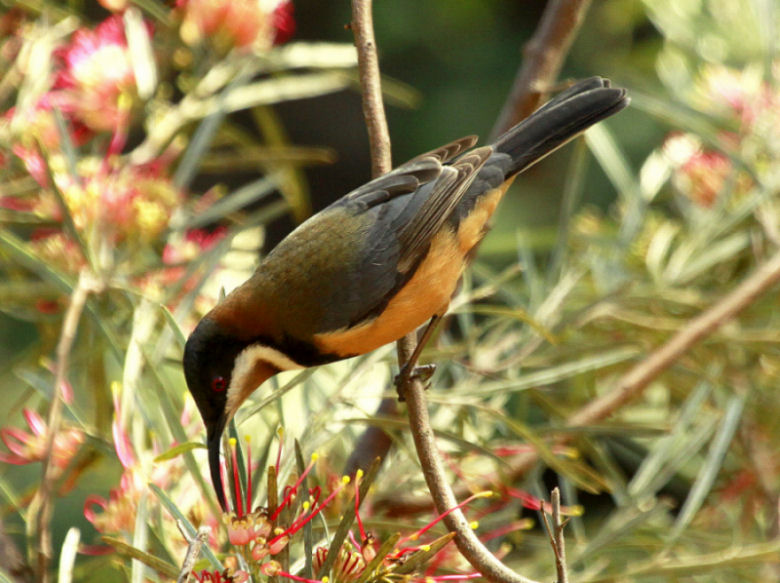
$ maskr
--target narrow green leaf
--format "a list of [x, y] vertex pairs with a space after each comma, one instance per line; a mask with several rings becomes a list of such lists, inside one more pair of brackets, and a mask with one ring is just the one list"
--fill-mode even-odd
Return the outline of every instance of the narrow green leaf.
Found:
[[183, 229], [194, 229], [213, 223], [262, 199], [275, 191], [277, 187], [275, 179], [264, 177], [253, 181], [239, 188], [218, 201], [196, 216], [191, 218], [183, 225]]
[[111, 546], [121, 555], [141, 562], [161, 574], [174, 579], [178, 576], [179, 572], [177, 567], [153, 555], [126, 543], [120, 539], [110, 536], [104, 535], [100, 539]]
[[674, 446], [682, 440], [685, 433], [689, 431], [690, 425], [700, 415], [702, 406], [712, 390], [712, 385], [707, 382], [700, 382], [687, 398], [669, 435], [657, 440], [651, 448], [649, 455], [644, 459], [628, 485], [628, 493], [634, 497], [644, 497], [655, 493], [649, 487], [661, 470], [671, 457]]
[[379, 548], [376, 555], [366, 566], [355, 583], [363, 583], [370, 577], [374, 580], [379, 580], [379, 577], [375, 577], [375, 573], [390, 552], [392, 552], [401, 537], [400, 533], [396, 532], [385, 540]]
[[589, 372], [596, 371], [634, 358], [642, 353], [638, 348], [630, 346], [624, 346], [595, 355], [584, 357], [580, 359], [549, 367], [539, 371], [520, 375], [516, 379], [484, 383], [480, 390], [480, 397], [487, 397], [508, 392], [516, 392], [551, 384]]
[[176, 445], [154, 458], [154, 463], [168, 461], [181, 455], [186, 452], [196, 449], [206, 449], [205, 444], [190, 441]]
[[670, 542], [676, 540], [693, 519], [709, 493], [722, 466], [726, 453], [739, 424], [745, 400], [744, 396], [733, 396], [726, 406], [723, 419], [713, 441], [706, 459], [678, 515], [670, 536]]

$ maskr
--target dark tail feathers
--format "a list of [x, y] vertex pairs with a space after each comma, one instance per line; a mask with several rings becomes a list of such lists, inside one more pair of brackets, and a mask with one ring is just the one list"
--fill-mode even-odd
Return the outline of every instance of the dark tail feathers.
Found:
[[624, 89], [612, 88], [608, 80], [598, 77], [594, 77], [582, 81], [559, 94], [528, 117], [499, 137], [493, 145], [496, 151], [507, 154], [512, 157], [512, 163], [506, 175], [507, 178], [524, 170], [596, 123], [616, 113], [626, 107], [630, 101]]

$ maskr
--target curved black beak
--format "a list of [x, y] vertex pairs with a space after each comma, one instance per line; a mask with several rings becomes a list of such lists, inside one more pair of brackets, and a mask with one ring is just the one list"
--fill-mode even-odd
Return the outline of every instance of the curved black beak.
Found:
[[226, 423], [226, 418], [223, 413], [213, 426], [207, 428], [207, 438], [208, 458], [213, 486], [218, 500], [223, 512], [227, 512], [227, 506], [221, 472], [220, 456], [222, 436]]

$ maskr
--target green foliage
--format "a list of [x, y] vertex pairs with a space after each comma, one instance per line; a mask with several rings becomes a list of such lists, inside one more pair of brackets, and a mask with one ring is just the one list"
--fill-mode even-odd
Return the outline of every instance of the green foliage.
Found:
[[[756, 299], [745, 312], [704, 339], [628, 403], [607, 418], [571, 428], [568, 420], [703, 310], [715, 303], [777, 251], [780, 234], [780, 70], [773, 30], [779, 8], [770, 2], [684, 1], [597, 4], [578, 42], [624, 78], [643, 78], [629, 87], [635, 106], [591, 131], [557, 162], [562, 194], [557, 234], [540, 220], [518, 226], [514, 216], [533, 207], [508, 205], [452, 304], [452, 315], [423, 357], [439, 366], [428, 394], [439, 443], [462, 495], [490, 488], [493, 498], [471, 500], [464, 511], [507, 564], [526, 576], [548, 581], [555, 570], [545, 533], [526, 521], [545, 498], [554, 471], [569, 515], [567, 555], [573, 581], [769, 581], [777, 577], [778, 542], [780, 333], [774, 291]], [[76, 11], [82, 3], [18, 3], [1, 18], [0, 151], [0, 386], [5, 397], [0, 475], [5, 530], [30, 559], [34, 553], [29, 503], [40, 487], [40, 462], [55, 466], [52, 574], [63, 564], [74, 580], [160, 581], [175, 574], [200, 526], [213, 528], [195, 571], [248, 570], [250, 548], [231, 545], [207, 478], [202, 426], [180, 371], [180, 354], [186, 335], [220, 295], [252, 273], [268, 221], [286, 213], [301, 221], [311, 210], [303, 166], [334, 162], [331, 150], [291, 145], [274, 105], [355, 86], [354, 53], [347, 44], [296, 42], [275, 45], [272, 19], [228, 21], [205, 35], [194, 12], [148, 0], [135, 3], [109, 27]], [[317, 578], [317, 548], [330, 549], [331, 581], [401, 580], [406, 577], [470, 572], [437, 523], [429, 536], [444, 548], [411, 547], [408, 537], [431, 521], [424, 484], [404, 419], [371, 417], [380, 396], [393, 394], [394, 350], [388, 346], [364, 357], [270, 380], [237, 414], [237, 437], [252, 436], [239, 481], [256, 485], [252, 506], [265, 504], [308, 470], [307, 481], [279, 515], [277, 526], [308, 520], [261, 573], [278, 581], [284, 572]], [[344, 487], [316, 514], [303, 492], [318, 487], [324, 496], [338, 489], [339, 472], [367, 425], [378, 425], [393, 437], [394, 448], [375, 478], [366, 479], [359, 514], [352, 505], [356, 487]], [[68, 356], [63, 418], [52, 446], [46, 440], [63, 333]], [[605, 42], [619, 46], [628, 33], [647, 29], [649, 20], [657, 34], [611, 56], [592, 40], [608, 21], [621, 24]], [[65, 315], [85, 272], [93, 283], [71, 338]], [[359, 516], [377, 544], [338, 541]], [[439, 24], [460, 31], [470, 28], [466, 2]], [[409, 105], [419, 95], [395, 80], [387, 98]], [[532, 192], [556, 180], [542, 164], [526, 182]], [[514, 470], [518, 459], [533, 449], [540, 460], [521, 476]], [[406, 29], [393, 33], [393, 51], [413, 40]], [[600, 190], [617, 193], [610, 204], [591, 205]], [[301, 452], [321, 454], [317, 465], [306, 471]], [[343, 570], [346, 559], [363, 565], [354, 579]], [[398, 548], [409, 548], [410, 560], [396, 562]], [[259, 170], [241, 185], [235, 176]], [[479, 18], [499, 13], [495, 2]], [[14, 580], [0, 565], [0, 580]], [[424, 8], [438, 15], [441, 3]]]

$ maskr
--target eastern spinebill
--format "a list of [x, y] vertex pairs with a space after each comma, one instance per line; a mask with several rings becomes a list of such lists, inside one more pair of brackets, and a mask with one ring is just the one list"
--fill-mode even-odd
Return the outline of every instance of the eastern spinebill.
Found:
[[490, 226], [490, 218], [514, 177], [594, 124], [622, 110], [630, 103], [624, 89], [612, 88], [607, 80], [595, 76], [571, 86], [498, 138], [493, 144], [475, 148], [476, 136], [466, 137], [421, 155], [350, 192], [301, 224], [263, 259], [252, 276], [205, 315], [187, 340], [183, 360], [186, 381], [205, 423], [211, 477], [221, 506], [226, 508], [220, 469], [220, 442], [226, 425], [246, 398], [268, 378], [281, 371], [315, 366], [363, 354], [396, 340], [446, 311], [463, 271]]

